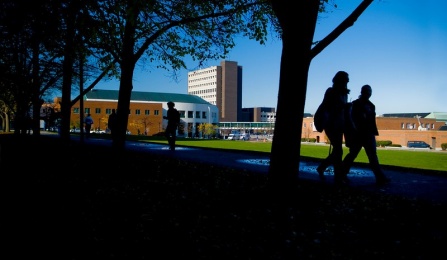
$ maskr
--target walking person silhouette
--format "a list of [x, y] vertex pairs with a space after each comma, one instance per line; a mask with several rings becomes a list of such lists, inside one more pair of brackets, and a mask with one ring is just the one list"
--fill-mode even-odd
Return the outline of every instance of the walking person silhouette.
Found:
[[92, 118], [90, 113], [89, 112], [87, 116], [84, 120], [85, 126], [85, 130], [86, 138], [89, 138], [90, 136], [91, 129], [94, 122]]
[[357, 157], [363, 146], [368, 158], [370, 166], [375, 176], [377, 186], [378, 185], [382, 185], [390, 182], [390, 179], [386, 177], [380, 167], [376, 149], [376, 136], [379, 135], [376, 123], [376, 117], [375, 106], [369, 99], [372, 94], [372, 89], [370, 85], [364, 85], [361, 89], [361, 94], [358, 99], [354, 100], [352, 103], [352, 108], [351, 115], [355, 128], [349, 147], [349, 152], [345, 157], [343, 161], [343, 171], [344, 175], [348, 174], [356, 157]]
[[108, 123], [108, 127], [110, 131], [112, 136], [112, 140], [116, 139], [113, 137], [116, 136], [116, 132], [117, 118], [116, 110], [114, 109], [112, 109], [112, 111], [110, 115], [109, 114]]
[[327, 167], [331, 164], [333, 164], [334, 170], [334, 182], [337, 184], [343, 184], [348, 181], [346, 176], [343, 172], [342, 168], [343, 148], [342, 149], [343, 141], [343, 135], [346, 131], [345, 114], [345, 109], [348, 109], [350, 104], [347, 102], [348, 98], [347, 97], [350, 91], [347, 87], [349, 80], [349, 74], [344, 71], [338, 71], [332, 80], [333, 85], [327, 89], [322, 102], [326, 108], [325, 108], [328, 112], [328, 117], [327, 122], [324, 128], [325, 134], [328, 136], [332, 149], [328, 157], [323, 160], [317, 168], [320, 178], [324, 179], [324, 173]]
[[176, 134], [178, 126], [180, 122], [180, 115], [178, 111], [173, 107], [175, 107], [175, 103], [171, 101], [167, 102], [168, 107], [167, 116], [163, 116], [163, 118], [168, 120], [168, 123], [165, 131], [165, 135], [168, 141], [169, 146], [170, 150], [175, 151]]

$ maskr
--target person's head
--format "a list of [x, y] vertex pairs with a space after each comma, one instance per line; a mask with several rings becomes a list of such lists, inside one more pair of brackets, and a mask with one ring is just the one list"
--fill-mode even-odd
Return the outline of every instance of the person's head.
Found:
[[358, 97], [368, 99], [371, 97], [372, 93], [372, 89], [370, 85], [364, 85], [363, 87], [362, 85], [361, 91], [361, 95]]
[[342, 90], [340, 89], [345, 89], [349, 94], [349, 88], [348, 90], [347, 85], [349, 81], [349, 75], [347, 72], [343, 71], [338, 71], [335, 75], [332, 80], [333, 83], [333, 87]]
[[175, 103], [171, 101], [170, 101], [167, 103], [168, 107], [169, 108], [173, 108], [175, 105]]

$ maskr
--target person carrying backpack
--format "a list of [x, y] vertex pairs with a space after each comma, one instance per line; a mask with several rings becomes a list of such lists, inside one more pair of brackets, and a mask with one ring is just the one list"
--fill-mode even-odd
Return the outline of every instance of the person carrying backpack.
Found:
[[327, 122], [325, 124], [324, 130], [329, 139], [332, 149], [327, 158], [323, 160], [317, 168], [317, 171], [321, 179], [324, 179], [324, 172], [329, 165], [333, 163], [334, 171], [334, 180], [336, 184], [345, 184], [348, 180], [342, 169], [343, 145], [343, 136], [347, 129], [345, 119], [346, 109], [349, 109], [350, 104], [347, 97], [350, 91], [347, 87], [349, 80], [349, 76], [347, 72], [343, 71], [338, 71], [332, 80], [333, 85], [327, 89], [324, 96], [323, 103], [328, 114]]
[[175, 107], [175, 103], [171, 101], [167, 102], [168, 107], [167, 116], [163, 116], [164, 119], [168, 120], [168, 123], [165, 131], [165, 135], [168, 141], [169, 146], [170, 150], [175, 151], [176, 134], [178, 126], [180, 122], [180, 114], [177, 109], [173, 108]]

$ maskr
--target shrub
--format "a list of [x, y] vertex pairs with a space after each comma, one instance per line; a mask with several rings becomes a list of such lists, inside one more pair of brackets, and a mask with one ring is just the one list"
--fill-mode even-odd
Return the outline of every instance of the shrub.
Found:
[[316, 138], [301, 138], [301, 142], [310, 142], [315, 143], [316, 142]]
[[377, 141], [376, 144], [379, 148], [380, 147], [391, 146], [392, 145], [392, 141], [388, 140], [379, 140], [381, 141]]
[[442, 143], [441, 145], [441, 149], [445, 151], [446, 149], [447, 151], [447, 143]]

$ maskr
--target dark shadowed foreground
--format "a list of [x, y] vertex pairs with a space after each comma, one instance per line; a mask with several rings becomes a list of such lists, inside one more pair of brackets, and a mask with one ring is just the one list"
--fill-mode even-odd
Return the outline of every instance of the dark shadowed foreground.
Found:
[[444, 247], [447, 241], [446, 206], [392, 196], [374, 194], [347, 187], [339, 187], [301, 180], [285, 198], [274, 196], [267, 190], [265, 175], [182, 161], [148, 153], [129, 152], [119, 155], [107, 148], [74, 144], [65, 147], [52, 138], [43, 138], [39, 141], [17, 141], [10, 135], [0, 135], [0, 168], [4, 190], [4, 238], [10, 259], [26, 259], [41, 257], [47, 259], [170, 259], [178, 258], [203, 259], [334, 259], [439, 259], [447, 257], [447, 252]]

